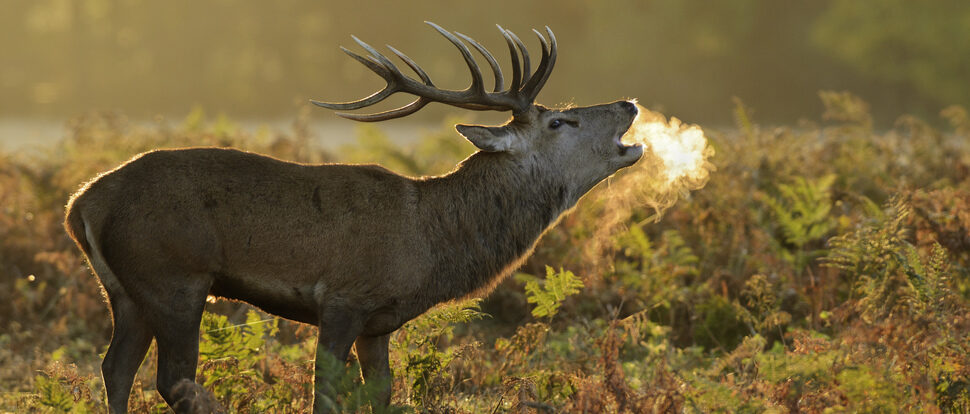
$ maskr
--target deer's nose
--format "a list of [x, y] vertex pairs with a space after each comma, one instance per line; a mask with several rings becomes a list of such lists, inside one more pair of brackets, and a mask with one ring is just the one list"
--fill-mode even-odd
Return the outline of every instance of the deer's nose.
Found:
[[636, 115], [638, 113], [638, 109], [637, 109], [635, 104], [631, 102], [627, 101], [622, 101], [621, 103], [620, 101], [620, 106], [627, 111], [632, 115]]

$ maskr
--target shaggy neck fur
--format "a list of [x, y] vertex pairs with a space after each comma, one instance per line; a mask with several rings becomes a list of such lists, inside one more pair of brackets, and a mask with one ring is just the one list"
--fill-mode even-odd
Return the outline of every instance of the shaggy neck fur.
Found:
[[419, 209], [426, 221], [424, 225], [430, 245], [439, 247], [432, 252], [434, 269], [427, 299], [437, 302], [486, 293], [518, 266], [531, 251], [543, 232], [553, 224], [564, 211], [572, 206], [576, 201], [567, 185], [557, 181], [548, 174], [539, 174], [539, 168], [518, 163], [510, 154], [479, 152], [465, 160], [454, 173], [445, 176], [432, 178], [419, 182], [420, 194]]

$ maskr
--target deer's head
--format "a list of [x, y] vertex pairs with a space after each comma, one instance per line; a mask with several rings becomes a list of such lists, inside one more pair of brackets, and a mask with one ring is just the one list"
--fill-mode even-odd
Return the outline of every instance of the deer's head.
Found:
[[[546, 26], [547, 39], [543, 34], [534, 30], [542, 46], [542, 55], [535, 73], [531, 71], [529, 53], [521, 40], [511, 31], [498, 27], [505, 39], [511, 55], [512, 77], [508, 89], [501, 68], [492, 54], [474, 39], [457, 32], [452, 33], [431, 22], [426, 22], [458, 48], [471, 72], [472, 82], [468, 88], [460, 91], [436, 88], [425, 71], [406, 55], [392, 47], [387, 47], [418, 75], [419, 80], [403, 74], [386, 56], [357, 38], [352, 38], [370, 55], [361, 56], [345, 48], [340, 49], [382, 77], [387, 83], [386, 87], [370, 96], [354, 102], [340, 103], [310, 102], [323, 107], [339, 110], [353, 110], [371, 106], [398, 92], [409, 93], [419, 98], [400, 108], [373, 114], [338, 113], [341, 117], [364, 122], [373, 122], [402, 117], [416, 112], [430, 102], [438, 102], [473, 110], [512, 111], [513, 118], [503, 126], [457, 125], [457, 130], [483, 152], [501, 153], [527, 165], [539, 164], [543, 168], [573, 179], [581, 194], [606, 177], [636, 162], [644, 151], [640, 145], [623, 145], [619, 139], [629, 128], [637, 114], [636, 104], [626, 101], [591, 106], [562, 109], [551, 109], [535, 103], [535, 98], [551, 74], [557, 58], [557, 44], [553, 32]], [[494, 73], [494, 90], [486, 91], [482, 72], [465, 42], [469, 44], [485, 58]]]

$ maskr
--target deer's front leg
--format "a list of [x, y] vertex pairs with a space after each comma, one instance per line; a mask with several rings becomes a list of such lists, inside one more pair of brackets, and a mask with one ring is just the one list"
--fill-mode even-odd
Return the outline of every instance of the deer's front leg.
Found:
[[391, 397], [391, 385], [392, 381], [388, 355], [390, 334], [378, 336], [362, 336], [358, 337], [355, 343], [355, 348], [365, 383], [377, 382], [382, 383], [381, 391], [378, 397], [378, 402], [384, 406], [389, 405]]
[[336, 390], [332, 381], [328, 377], [341, 373], [345, 368], [345, 364], [354, 341], [361, 329], [359, 321], [352, 312], [328, 312], [320, 319], [317, 348], [316, 348], [314, 378], [314, 395], [313, 410], [314, 414], [338, 412], [339, 408], [336, 404]]

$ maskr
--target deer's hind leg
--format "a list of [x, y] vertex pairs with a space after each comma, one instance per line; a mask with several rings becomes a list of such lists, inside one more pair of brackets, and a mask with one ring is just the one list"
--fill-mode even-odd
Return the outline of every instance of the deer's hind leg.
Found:
[[214, 279], [211, 274], [191, 272], [181, 268], [181, 264], [135, 250], [126, 252], [126, 260], [116, 265], [118, 274], [124, 274], [125, 287], [134, 286], [138, 288], [127, 289], [127, 296], [140, 313], [141, 319], [155, 338], [157, 350], [157, 373], [156, 388], [167, 404], [177, 412], [188, 412], [193, 402], [180, 400], [191, 399], [197, 388], [175, 387], [184, 379], [190, 384], [195, 380], [198, 360], [199, 330], [206, 297]]
[[112, 338], [102, 364], [102, 373], [109, 413], [125, 413], [134, 379], [150, 345], [153, 335], [150, 327], [136, 304], [128, 294], [112, 270], [107, 264], [91, 232], [90, 226], [85, 228], [87, 239], [91, 241], [91, 251], [87, 253], [91, 266], [101, 282], [109, 301], [113, 325]]
[[102, 364], [102, 376], [105, 386], [107, 402], [111, 413], [126, 413], [129, 397], [135, 376], [148, 350], [153, 336], [151, 330], [139, 313], [133, 301], [121, 290], [109, 295], [113, 324], [112, 338]]
[[384, 382], [380, 393], [377, 397], [379, 403], [385, 406], [389, 405], [391, 397], [391, 373], [389, 365], [389, 342], [390, 334], [378, 336], [360, 336], [356, 339], [355, 348], [365, 382], [382, 381]]
[[[158, 353], [157, 390], [168, 404], [177, 412], [187, 412], [195, 402], [191, 401], [195, 392], [194, 388], [176, 387], [181, 381], [186, 380], [191, 384], [195, 379], [198, 362], [199, 342], [199, 329], [205, 304], [205, 300], [212, 282], [212, 276], [205, 274], [186, 274], [188, 273], [172, 272], [160, 272], [150, 279], [144, 279], [142, 285], [148, 294], [140, 298], [139, 302], [155, 337]], [[165, 281], [166, 289], [151, 283], [144, 283], [148, 281]]]

